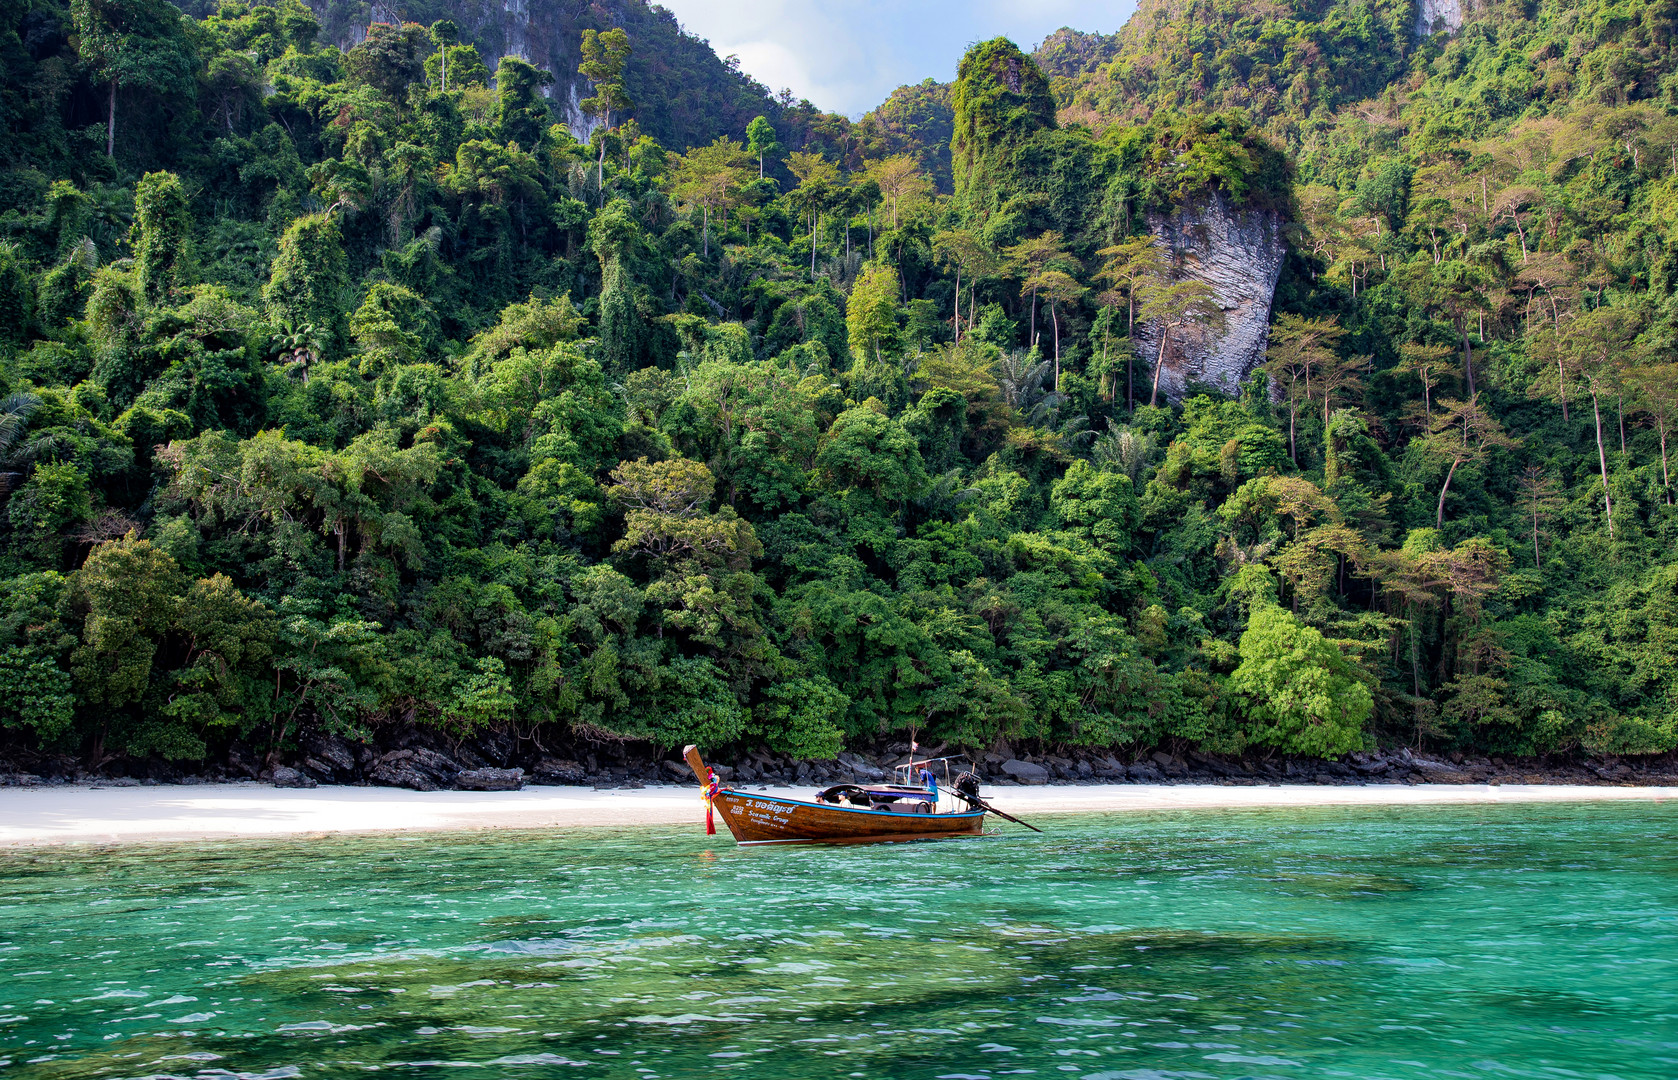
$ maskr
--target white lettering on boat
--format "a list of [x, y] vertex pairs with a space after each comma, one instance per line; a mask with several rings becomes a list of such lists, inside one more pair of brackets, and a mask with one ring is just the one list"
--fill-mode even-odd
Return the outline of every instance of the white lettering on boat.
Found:
[[739, 813], [744, 810], [749, 821], [763, 826], [778, 826], [786, 824], [797, 810], [796, 806], [764, 800], [751, 799], [742, 801], [741, 805], [736, 807], [735, 813]]

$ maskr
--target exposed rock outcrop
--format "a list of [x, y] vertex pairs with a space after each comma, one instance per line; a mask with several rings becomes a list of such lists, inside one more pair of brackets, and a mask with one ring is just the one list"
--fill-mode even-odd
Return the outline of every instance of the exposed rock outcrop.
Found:
[[452, 787], [456, 778], [462, 771], [459, 763], [439, 753], [422, 747], [418, 749], [404, 749], [390, 752], [382, 756], [368, 774], [368, 779], [377, 784], [409, 788], [414, 790], [431, 791]]
[[[1148, 215], [1148, 226], [1158, 245], [1175, 261], [1180, 275], [1206, 281], [1225, 315], [1222, 333], [1195, 325], [1173, 329], [1159, 380], [1162, 397], [1178, 401], [1189, 383], [1208, 383], [1233, 396], [1249, 373], [1264, 360], [1271, 303], [1286, 250], [1279, 214], [1272, 210], [1234, 209], [1222, 195], [1216, 193], [1171, 215]], [[1147, 400], [1152, 367], [1160, 351], [1160, 326], [1147, 323], [1138, 329], [1140, 400]]]
[[518, 790], [524, 786], [524, 771], [518, 767], [509, 769], [487, 767], [478, 769], [462, 770], [454, 778], [455, 787], [464, 790], [493, 791]]
[[1426, 37], [1441, 30], [1447, 33], [1454, 33], [1462, 27], [1464, 13], [1463, 0], [1420, 0], [1417, 7], [1417, 19], [1415, 31], [1418, 37]]
[[1001, 771], [1008, 776], [1024, 784], [1046, 784], [1050, 775], [1049, 770], [1038, 764], [1015, 759], [1004, 762], [1001, 767]]
[[312, 778], [298, 770], [283, 765], [274, 767], [271, 776], [271, 782], [274, 787], [287, 788], [313, 788], [317, 786], [317, 782]]
[[[422, 14], [392, 0], [307, 0], [321, 25], [321, 38], [347, 49], [365, 40], [368, 23], [446, 17], [456, 24], [462, 43], [474, 45], [492, 72], [503, 56], [517, 56], [551, 73], [556, 81], [543, 91], [552, 101], [556, 118], [585, 144], [600, 121], [583, 113], [580, 102], [593, 93], [593, 85], [579, 73], [581, 31], [623, 27], [634, 45], [625, 73], [625, 90], [636, 104], [631, 111], [642, 131], [669, 148], [679, 150], [707, 143], [725, 132], [737, 138], [756, 114], [776, 115], [777, 102], [735, 65], [718, 56], [705, 40], [682, 30], [676, 15], [663, 7], [630, 0], [501, 0], [433, 5]], [[216, 6], [204, 0], [206, 13]]]

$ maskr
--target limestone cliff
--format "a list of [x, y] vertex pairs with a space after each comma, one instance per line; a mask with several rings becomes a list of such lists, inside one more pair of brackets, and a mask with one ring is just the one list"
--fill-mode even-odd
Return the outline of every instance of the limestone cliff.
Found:
[[[1279, 216], [1274, 210], [1234, 209], [1221, 194], [1214, 194], [1171, 215], [1150, 215], [1147, 223], [1157, 245], [1173, 260], [1179, 275], [1207, 282], [1224, 314], [1225, 325], [1221, 333], [1196, 325], [1173, 330], [1160, 377], [1161, 398], [1180, 399], [1188, 382], [1213, 384], [1233, 396], [1249, 373], [1264, 360], [1272, 298], [1286, 250]], [[1159, 326], [1150, 324], [1138, 328], [1141, 390], [1139, 399], [1145, 401], [1160, 343]]]
[[1420, 37], [1425, 37], [1439, 30], [1443, 30], [1448, 33], [1454, 33], [1462, 27], [1464, 11], [1463, 0], [1419, 0], [1417, 7], [1416, 33]]
[[779, 103], [763, 87], [739, 70], [737, 61], [718, 57], [707, 42], [685, 31], [671, 11], [643, 0], [435, 0], [420, 7], [391, 0], [308, 0], [322, 26], [322, 38], [347, 49], [364, 40], [369, 22], [431, 21], [445, 17], [455, 22], [463, 42], [476, 46], [485, 64], [493, 70], [503, 55], [518, 56], [555, 75], [555, 83], [547, 89], [556, 114], [579, 140], [586, 140], [596, 122], [582, 113], [578, 102], [592, 93], [592, 86], [578, 74], [581, 31], [623, 27], [630, 36], [632, 52], [625, 73], [626, 90], [637, 105], [630, 111], [642, 130], [670, 149], [683, 150], [726, 134], [738, 139], [755, 115], [778, 116]]

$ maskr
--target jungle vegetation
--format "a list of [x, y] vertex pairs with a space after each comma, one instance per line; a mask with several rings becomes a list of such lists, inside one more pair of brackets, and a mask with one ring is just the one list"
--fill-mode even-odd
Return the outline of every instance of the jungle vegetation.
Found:
[[[345, 52], [298, 0], [181, 11], [162, 0], [0, 0], [0, 733], [15, 746], [197, 761], [237, 740], [273, 749], [313, 727], [364, 738], [391, 724], [770, 749], [815, 758], [890, 732], [973, 747], [996, 741], [1337, 755], [1379, 743], [1514, 754], [1662, 752], [1678, 745], [1678, 512], [1673, 509], [1678, 122], [1672, 0], [1551, 0], [1481, 5], [1458, 33], [1415, 37], [1410, 4], [1348, 0], [1286, 6], [1195, 0], [1147, 8], [1114, 39], [1061, 32], [1032, 56], [1001, 38], [974, 46], [953, 85], [912, 85], [857, 123], [784, 98], [744, 116], [738, 94], [655, 100], [634, 27], [578, 31], [586, 143], [547, 94], [556, 76], [517, 57], [487, 58], [449, 22], [374, 24]], [[1148, 220], [1212, 197], [1286, 220], [1289, 243], [1266, 362], [1233, 398], [1204, 387], [1148, 405], [1152, 358], [1130, 347], [1147, 321], [1211, 317], [1148, 238]]]

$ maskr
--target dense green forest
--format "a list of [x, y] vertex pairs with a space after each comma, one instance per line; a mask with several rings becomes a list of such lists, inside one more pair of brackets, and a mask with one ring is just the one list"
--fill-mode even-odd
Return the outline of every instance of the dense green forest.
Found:
[[[636, 36], [676, 30], [666, 12], [576, 27], [589, 142], [577, 142], [552, 88], [577, 76], [483, 53], [438, 4], [367, 30], [347, 53], [298, 0], [182, 12], [164, 0], [0, 0], [0, 739], [89, 761], [216, 758], [233, 742], [281, 753], [309, 730], [367, 739], [398, 726], [718, 748], [756, 746], [811, 759], [896, 732], [971, 748], [995, 743], [1334, 755], [1381, 744], [1513, 754], [1666, 752], [1678, 744], [1678, 533], [1667, 436], [1678, 409], [1678, 73], [1674, 0], [1542, 0], [1480, 5], [1459, 30], [1417, 37], [1415, 6], [1390, 0], [1151, 3], [1114, 37], [1059, 32], [1031, 56], [1001, 38], [971, 48], [953, 85], [910, 85], [858, 122], [761, 90], [725, 62], [674, 70], [680, 52]], [[1150, 240], [1148, 222], [1207, 205], [1280, 217], [1288, 240], [1265, 359], [1233, 398], [1211, 386], [1154, 394], [1173, 330], [1222, 318], [1203, 286]], [[1159, 353], [1134, 346], [1148, 325], [1165, 328]]]

